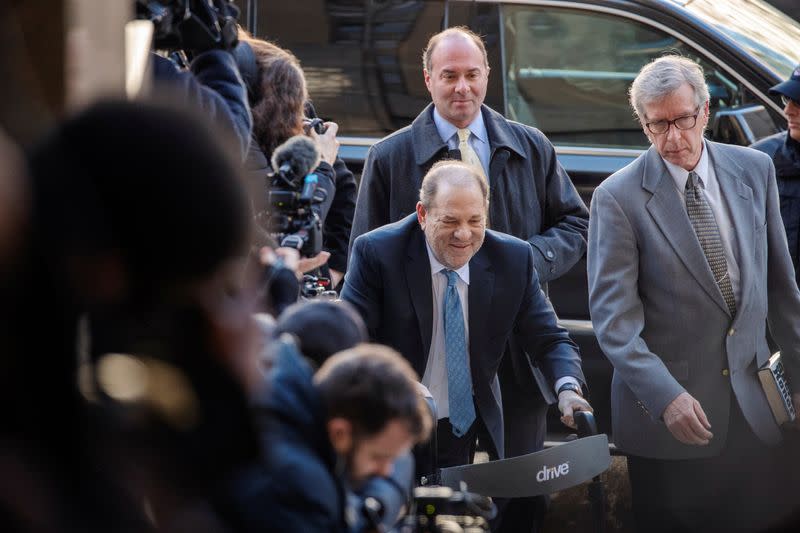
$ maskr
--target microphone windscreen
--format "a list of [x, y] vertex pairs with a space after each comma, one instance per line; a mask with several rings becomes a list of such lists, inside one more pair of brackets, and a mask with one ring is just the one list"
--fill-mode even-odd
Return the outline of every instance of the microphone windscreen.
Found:
[[294, 177], [299, 177], [305, 176], [318, 166], [320, 162], [320, 154], [315, 142], [307, 136], [301, 135], [297, 135], [289, 139], [274, 150], [271, 162], [274, 170], [277, 171], [283, 166], [288, 164]]

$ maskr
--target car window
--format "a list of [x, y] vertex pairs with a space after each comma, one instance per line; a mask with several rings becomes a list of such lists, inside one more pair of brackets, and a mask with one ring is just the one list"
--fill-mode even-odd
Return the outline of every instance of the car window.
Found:
[[793, 20], [773, 7], [759, 0], [727, 0], [723, 2], [716, 0], [694, 0], [685, 4], [687, 10], [709, 24], [715, 27], [748, 51], [776, 74], [780, 78], [789, 78], [800, 57], [800, 22]]
[[307, 80], [309, 93], [320, 116], [337, 121], [343, 135], [361, 137], [381, 137], [406, 125], [431, 101], [424, 83], [421, 64], [421, 54], [430, 36], [442, 29], [444, 21], [444, 1], [415, 1], [391, 2], [376, 0], [356, 1], [291, 0], [283, 2], [259, 0], [255, 4], [257, 22], [254, 33], [257, 37], [271, 40], [295, 53], [300, 60]]
[[[502, 10], [506, 79], [507, 114], [509, 118], [538, 127], [556, 144], [602, 147], [641, 148], [648, 146], [648, 142], [628, 103], [627, 96], [629, 86], [642, 66], [651, 60], [666, 53], [674, 52], [697, 60], [704, 69], [710, 92], [712, 115], [721, 110], [760, 103], [747, 89], [691, 50], [683, 42], [660, 30], [634, 20], [608, 14], [570, 9], [517, 5], [504, 5]], [[764, 131], [777, 131], [775, 124], [763, 124]]]

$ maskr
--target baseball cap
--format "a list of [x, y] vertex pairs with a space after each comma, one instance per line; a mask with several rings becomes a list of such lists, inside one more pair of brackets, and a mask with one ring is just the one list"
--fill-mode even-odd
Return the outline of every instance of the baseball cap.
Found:
[[769, 89], [770, 94], [781, 94], [795, 101], [800, 101], [800, 65], [798, 65], [792, 73], [789, 79], [776, 85]]

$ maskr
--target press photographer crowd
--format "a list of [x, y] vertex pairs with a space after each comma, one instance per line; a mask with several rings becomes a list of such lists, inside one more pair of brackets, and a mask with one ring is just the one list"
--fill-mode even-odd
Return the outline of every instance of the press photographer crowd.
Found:
[[[595, 479], [593, 497], [602, 523], [603, 497], [599, 476], [610, 465], [608, 439], [597, 433], [579, 351], [547, 298], [547, 285], [587, 255], [590, 305], [599, 344], [615, 368], [611, 407], [616, 450], [626, 458], [637, 531], [775, 531], [800, 523], [799, 395], [786, 387], [800, 383], [800, 296], [782, 218], [774, 166], [767, 154], [703, 140], [709, 97], [701, 68], [689, 59], [667, 55], [646, 65], [631, 84], [630, 103], [653, 147], [598, 188], [589, 212], [541, 131], [510, 120], [483, 104], [490, 67], [482, 37], [461, 26], [430, 35], [420, 69], [432, 101], [411, 124], [371, 147], [359, 183], [340, 156], [334, 109], [315, 109], [300, 62], [292, 52], [242, 29], [238, 8], [229, 0], [135, 1], [136, 19], [152, 22], [151, 90], [135, 98], [101, 98], [63, 119], [28, 148], [0, 135], [0, 532], [543, 532], [551, 492]], [[546, 411], [557, 405], [563, 427], [581, 438], [545, 449]], [[785, 97], [787, 117], [800, 114], [800, 72], [773, 89]], [[800, 161], [800, 126], [791, 120], [780, 164]], [[490, 462], [475, 464], [478, 451]]]

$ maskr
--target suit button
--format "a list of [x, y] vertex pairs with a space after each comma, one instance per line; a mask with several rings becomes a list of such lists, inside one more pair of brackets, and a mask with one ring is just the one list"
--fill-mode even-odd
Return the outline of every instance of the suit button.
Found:
[[734, 328], [730, 328], [728, 331], [728, 336], [733, 336], [735, 334], [735, 330]]
[[549, 249], [546, 253], [546, 255], [549, 259], [553, 259], [554, 255], [555, 254], [551, 251]]
[[729, 370], [727, 368], [722, 370], [722, 375], [726, 377], [729, 376]]

